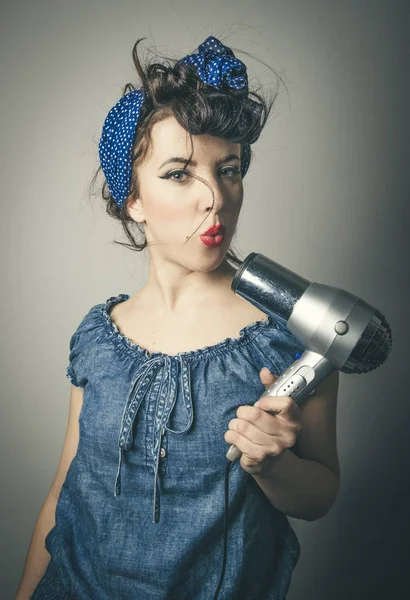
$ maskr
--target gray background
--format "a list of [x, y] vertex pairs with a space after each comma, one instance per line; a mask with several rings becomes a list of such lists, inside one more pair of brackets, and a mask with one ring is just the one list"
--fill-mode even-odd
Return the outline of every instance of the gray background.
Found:
[[[89, 307], [119, 293], [134, 293], [146, 281], [147, 258], [111, 243], [115, 239], [125, 241], [119, 224], [107, 216], [101, 199], [87, 197], [87, 186], [98, 163], [97, 144], [104, 118], [127, 81], [135, 81], [130, 49], [138, 37], [147, 37], [140, 47], [178, 58], [193, 51], [209, 34], [220, 36], [247, 65], [251, 84], [255, 77], [270, 86], [273, 76], [257, 59], [280, 71], [288, 81], [288, 94], [280, 95], [270, 122], [254, 147], [255, 159], [244, 181], [245, 195], [236, 246], [243, 258], [257, 250], [311, 280], [344, 288], [376, 306], [387, 318], [393, 330], [394, 349], [383, 367], [366, 375], [341, 375], [338, 409], [338, 444], [342, 475], [340, 495], [331, 511], [321, 520], [310, 522], [290, 519], [302, 545], [302, 555], [294, 572], [288, 600], [362, 600], [366, 598], [404, 598], [410, 590], [408, 579], [409, 543], [409, 400], [404, 381], [407, 359], [409, 288], [408, 264], [409, 186], [409, 2], [289, 0], [275, 1], [212, 0], [202, 3], [183, 0], [142, 2], [22, 0], [2, 3], [1, 28], [1, 271], [3, 284], [1, 298], [1, 599], [13, 597], [38, 512], [48, 493], [59, 459], [67, 421], [70, 385], [65, 375], [70, 337]], [[250, 52], [254, 59], [238, 51]]]

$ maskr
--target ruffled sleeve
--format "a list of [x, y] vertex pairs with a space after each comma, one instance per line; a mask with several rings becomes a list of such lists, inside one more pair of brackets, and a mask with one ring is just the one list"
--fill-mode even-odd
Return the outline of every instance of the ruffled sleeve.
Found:
[[88, 381], [86, 365], [86, 360], [91, 341], [90, 332], [94, 330], [97, 323], [98, 315], [101, 310], [102, 304], [97, 304], [91, 308], [87, 314], [82, 319], [76, 330], [71, 337], [69, 344], [69, 363], [66, 369], [66, 376], [73, 385], [84, 389]]
[[257, 349], [262, 361], [263, 366], [266, 366], [273, 373], [278, 376], [284, 372], [297, 358], [299, 354], [302, 355], [306, 348], [288, 330], [285, 324], [281, 321], [271, 317], [269, 326], [262, 328], [257, 336], [252, 340], [253, 346]]

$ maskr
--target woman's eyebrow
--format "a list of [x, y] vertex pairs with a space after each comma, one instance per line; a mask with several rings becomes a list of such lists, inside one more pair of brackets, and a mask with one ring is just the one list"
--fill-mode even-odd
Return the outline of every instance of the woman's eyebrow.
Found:
[[[197, 162], [189, 159], [188, 163], [187, 163], [187, 159], [182, 157], [172, 157], [168, 159], [158, 168], [160, 169], [166, 165], [167, 164], [174, 162], [185, 164], [186, 163], [195, 166], [197, 166]], [[216, 164], [219, 165], [225, 162], [227, 162], [231, 160], [236, 159], [241, 160], [238, 156], [234, 154], [230, 154], [216, 161]]]

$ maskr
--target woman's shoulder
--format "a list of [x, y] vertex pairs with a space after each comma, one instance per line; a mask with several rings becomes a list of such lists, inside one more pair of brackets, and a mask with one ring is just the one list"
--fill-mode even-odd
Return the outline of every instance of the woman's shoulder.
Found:
[[98, 303], [94, 304], [81, 314], [76, 328], [72, 336], [72, 341], [88, 339], [89, 337], [99, 333], [103, 334], [105, 329], [106, 323], [109, 318], [108, 314], [111, 306], [119, 300], [123, 298], [128, 298], [128, 294], [118, 294]]
[[100, 302], [89, 307], [84, 313], [84, 310], [80, 318], [76, 332], [80, 333], [84, 333], [102, 324], [102, 314], [105, 306], [105, 302]]
[[273, 373], [279, 374], [285, 371], [305, 350], [303, 344], [287, 329], [286, 322], [278, 316], [269, 314], [268, 322], [265, 327], [261, 327], [255, 332], [255, 336], [252, 341], [254, 346], [264, 357], [266, 362], [265, 366], [268, 366]]
[[81, 317], [79, 323], [71, 336], [69, 344], [69, 363], [66, 370], [66, 375], [73, 384], [78, 387], [84, 388], [95, 365], [99, 364], [105, 353], [101, 352], [105, 345], [106, 336], [104, 330], [104, 312], [107, 305], [107, 301], [94, 304], [85, 311]]

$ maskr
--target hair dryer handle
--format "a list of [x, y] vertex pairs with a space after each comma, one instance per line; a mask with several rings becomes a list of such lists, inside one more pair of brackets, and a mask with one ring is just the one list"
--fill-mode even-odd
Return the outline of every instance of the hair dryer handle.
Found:
[[[261, 397], [268, 395], [273, 396], [289, 396], [299, 405], [315, 390], [319, 383], [325, 379], [330, 373], [337, 369], [325, 357], [310, 350], [306, 350], [299, 359], [292, 363], [280, 377], [270, 386], [265, 391]], [[239, 458], [242, 453], [235, 445], [231, 445], [226, 454], [226, 457], [233, 462]]]

